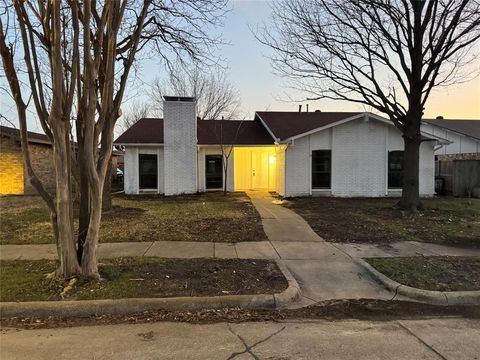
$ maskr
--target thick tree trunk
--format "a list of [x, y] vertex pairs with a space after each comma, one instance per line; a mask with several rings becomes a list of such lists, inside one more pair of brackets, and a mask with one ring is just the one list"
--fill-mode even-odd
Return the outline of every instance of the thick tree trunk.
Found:
[[402, 196], [399, 204], [400, 208], [414, 212], [422, 208], [419, 192], [419, 163], [421, 139], [420, 128], [420, 121], [414, 121], [405, 127], [403, 138], [404, 138], [404, 163], [403, 186]]
[[83, 249], [87, 234], [89, 225], [89, 219], [90, 215], [89, 213], [90, 205], [89, 192], [88, 181], [83, 170], [80, 173], [80, 182], [79, 189], [80, 193], [79, 216], [78, 234], [77, 241], [77, 258], [80, 265], [82, 263]]
[[63, 123], [59, 123], [53, 129], [54, 143], [53, 148], [56, 176], [56, 198], [55, 200], [57, 225], [56, 230], [58, 233], [59, 255], [60, 265], [56, 275], [66, 278], [78, 275], [81, 271], [77, 258], [73, 230], [72, 195], [70, 184], [70, 170], [69, 163], [70, 159], [68, 153], [66, 140], [67, 126]]
[[99, 236], [99, 232], [102, 212], [103, 184], [97, 184], [96, 186], [90, 187], [90, 200], [91, 202], [90, 215], [87, 235], [83, 250], [83, 255], [81, 267], [83, 275], [89, 277], [96, 279], [100, 278], [98, 270], [97, 252]]

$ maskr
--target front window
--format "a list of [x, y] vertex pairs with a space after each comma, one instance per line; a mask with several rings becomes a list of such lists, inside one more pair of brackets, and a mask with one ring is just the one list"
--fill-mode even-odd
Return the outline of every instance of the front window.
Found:
[[316, 150], [312, 152], [312, 189], [329, 189], [331, 186], [331, 150]]
[[140, 189], [157, 189], [158, 184], [157, 171], [157, 155], [153, 154], [139, 154], [139, 185]]
[[206, 168], [205, 166], [206, 189], [222, 189], [223, 176], [222, 161], [222, 155], [206, 155]]
[[388, 188], [393, 189], [398, 188], [402, 188], [403, 186], [404, 159], [404, 151], [390, 151], [388, 154]]

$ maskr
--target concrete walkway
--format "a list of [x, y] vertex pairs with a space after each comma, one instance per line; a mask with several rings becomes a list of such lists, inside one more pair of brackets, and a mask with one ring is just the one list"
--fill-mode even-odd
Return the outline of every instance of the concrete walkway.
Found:
[[[141, 242], [105, 243], [99, 245], [99, 258], [109, 258], [131, 256], [155, 256], [169, 258], [199, 258], [203, 257], [226, 258], [282, 259], [302, 288], [303, 300], [298, 306], [329, 299], [360, 298], [370, 298], [391, 299], [393, 295], [372, 279], [368, 272], [353, 259], [357, 258], [370, 257], [419, 256], [437, 256], [441, 255], [458, 256], [480, 256], [480, 249], [471, 250], [432, 244], [413, 242], [399, 242], [386, 245], [329, 243], [325, 241], [313, 231], [304, 219], [292, 211], [278, 204], [270, 194], [263, 192], [249, 192], [249, 196], [260, 214], [265, 232], [270, 241], [254, 242], [244, 242], [233, 244], [224, 243], [168, 241]], [[54, 245], [0, 245], [0, 260], [27, 259], [56, 259], [56, 250]]]

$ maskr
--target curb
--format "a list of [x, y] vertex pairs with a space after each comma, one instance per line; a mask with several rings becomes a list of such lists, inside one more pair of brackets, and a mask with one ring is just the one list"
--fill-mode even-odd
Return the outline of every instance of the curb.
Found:
[[276, 262], [278, 267], [283, 274], [286, 279], [288, 283], [287, 289], [280, 293], [273, 295], [276, 309], [284, 308], [300, 299], [301, 293], [300, 287], [297, 281], [293, 276], [285, 264], [283, 260], [276, 259]]
[[289, 286], [283, 292], [274, 294], [244, 295], [233, 295], [202, 297], [143, 298], [115, 299], [89, 300], [55, 301], [13, 302], [0, 302], [0, 318], [19, 317], [39, 317], [43, 318], [49, 316], [58, 317], [81, 316], [110, 315], [124, 315], [132, 313], [162, 309], [167, 310], [183, 310], [218, 309], [228, 307], [240, 307], [246, 309], [273, 309], [283, 307], [297, 300], [301, 296], [298, 284], [282, 261], [277, 261], [277, 265], [287, 280]]
[[434, 291], [415, 288], [396, 282], [377, 270], [363, 259], [356, 259], [356, 262], [370, 272], [372, 276], [389, 290], [395, 294], [395, 296], [400, 295], [422, 302], [438, 305], [442, 305], [446, 306], [451, 305], [480, 305], [480, 291]]

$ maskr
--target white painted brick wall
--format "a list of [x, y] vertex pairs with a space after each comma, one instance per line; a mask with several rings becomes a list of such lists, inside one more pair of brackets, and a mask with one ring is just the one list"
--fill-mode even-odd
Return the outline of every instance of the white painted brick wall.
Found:
[[197, 192], [197, 138], [195, 102], [179, 101], [164, 101], [164, 140], [165, 194], [172, 195], [186, 193], [193, 193]]
[[125, 147], [124, 164], [124, 188], [125, 194], [138, 194], [139, 186], [138, 179], [139, 181], [138, 170], [138, 147]]
[[286, 175], [285, 168], [285, 149], [279, 146], [276, 146], [276, 191], [279, 195], [284, 196], [285, 194], [285, 173]]
[[285, 182], [285, 190], [286, 196], [299, 196], [310, 195], [310, 155], [309, 136], [298, 139], [296, 139], [293, 145], [289, 145], [285, 153], [285, 163], [286, 167]]
[[332, 129], [333, 133], [332, 140], [332, 195], [337, 196], [346, 197], [363, 196], [367, 197], [384, 196], [386, 192], [385, 184], [386, 182], [386, 125], [376, 121], [360, 119], [336, 126]]
[[[207, 147], [200, 147], [198, 151], [198, 191], [203, 192], [205, 191], [205, 159], [206, 155], [222, 155], [222, 151], [220, 146], [209, 146]], [[227, 191], [231, 192], [234, 191], [234, 153], [233, 149], [230, 156], [229, 156], [227, 172]], [[228, 147], [225, 147], [225, 152], [228, 153]], [[223, 169], [222, 167], [222, 174], [224, 177]]]
[[420, 147], [419, 177], [419, 190], [420, 196], [427, 197], [433, 196], [434, 192], [435, 161], [434, 158], [434, 142], [428, 141], [422, 143]]
[[160, 146], [147, 147], [127, 146], [125, 149], [124, 172], [124, 190], [126, 194], [140, 194], [139, 183], [139, 154], [157, 154], [157, 168], [158, 172], [157, 176], [158, 182], [157, 189], [157, 193], [162, 194], [164, 193], [164, 149]]
[[[322, 193], [327, 196], [331, 192], [311, 190], [311, 153], [313, 150], [332, 149], [332, 184], [331, 195], [343, 197], [378, 197], [387, 195], [387, 166], [388, 150], [404, 150], [403, 140], [400, 132], [392, 126], [373, 120], [359, 119], [295, 140], [294, 146], [289, 146], [286, 152], [285, 175], [285, 196], [301, 196]], [[434, 185], [434, 171], [433, 142], [422, 143], [420, 161], [420, 192], [422, 196], [432, 196]], [[396, 191], [396, 195], [401, 195], [401, 191]]]

